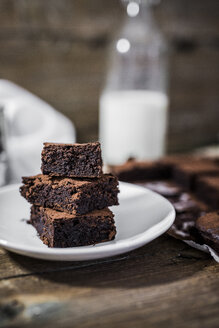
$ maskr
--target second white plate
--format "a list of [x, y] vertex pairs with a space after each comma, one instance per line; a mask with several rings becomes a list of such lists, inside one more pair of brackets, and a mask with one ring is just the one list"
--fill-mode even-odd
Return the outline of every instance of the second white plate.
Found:
[[98, 244], [93, 246], [89, 246], [66, 248], [49, 248], [43, 244], [37, 235], [36, 230], [30, 225], [26, 223], [30, 213], [30, 205], [19, 195], [19, 185], [13, 185], [4, 187], [0, 189], [0, 245], [6, 249], [23, 255], [48, 260], [71, 261], [78, 261], [96, 259], [106, 257], [113, 256], [127, 252], [142, 246], [148, 243], [162, 234], [169, 229], [175, 218], [175, 210], [168, 200], [153, 192], [142, 187], [131, 184], [120, 182], [120, 190], [119, 199], [120, 205], [111, 208], [115, 215], [115, 219], [117, 230], [117, 234], [114, 241]]

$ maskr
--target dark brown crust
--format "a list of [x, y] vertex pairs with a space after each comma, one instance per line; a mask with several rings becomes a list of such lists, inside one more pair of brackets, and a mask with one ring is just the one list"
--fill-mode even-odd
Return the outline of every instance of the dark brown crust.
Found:
[[109, 167], [109, 171], [117, 175], [119, 180], [129, 182], [135, 181], [150, 180], [159, 180], [168, 179], [172, 177], [174, 168], [179, 164], [186, 163], [192, 160], [196, 160], [199, 159], [195, 156], [193, 156], [186, 154], [184, 155], [175, 155], [167, 156], [155, 161], [148, 161], [146, 160], [138, 161], [134, 159], [131, 159], [121, 165], [115, 165]]
[[169, 165], [167, 169], [166, 165], [162, 165], [161, 166], [159, 162], [141, 161], [130, 160], [123, 164], [124, 165], [111, 166], [109, 167], [109, 171], [116, 175], [120, 181], [130, 182], [134, 182], [144, 180], [153, 180], [164, 179], [169, 177]]
[[211, 212], [199, 218], [196, 222], [196, 227], [198, 231], [203, 239], [203, 243], [205, 243], [210, 246], [219, 253], [219, 212]]
[[90, 178], [99, 177], [102, 175], [102, 167], [101, 148], [99, 142], [92, 142], [94, 143], [76, 144], [66, 144], [48, 143], [44, 143], [44, 146], [41, 157], [42, 161], [41, 169], [43, 174], [49, 174], [54, 176], [75, 177], [92, 177]]
[[197, 193], [198, 197], [207, 203], [213, 208], [211, 209], [219, 209], [219, 175], [218, 177], [206, 176], [207, 177], [202, 177], [197, 180]]
[[114, 216], [112, 212], [107, 208], [99, 211], [95, 211], [81, 216], [72, 215], [62, 212], [58, 212], [54, 210], [32, 205], [31, 210], [31, 217], [30, 222], [36, 229], [43, 243], [50, 247], [59, 247], [63, 248], [68, 247], [85, 246], [112, 240], [115, 238], [116, 232], [115, 223], [113, 218]]
[[196, 184], [197, 180], [197, 178], [204, 175], [219, 176], [219, 166], [214, 163], [210, 161], [204, 160], [195, 160], [187, 163], [179, 164], [178, 164], [174, 170], [173, 175], [174, 180], [184, 188], [191, 191], [195, 191], [197, 188]]
[[102, 209], [109, 206], [118, 205], [118, 178], [110, 174], [103, 175], [99, 178], [82, 180], [78, 179], [54, 177], [40, 174], [35, 176], [22, 178], [23, 185], [20, 189], [21, 195], [25, 198], [32, 204], [55, 209], [59, 211], [64, 211], [73, 214], [84, 214], [94, 210], [95, 209]]

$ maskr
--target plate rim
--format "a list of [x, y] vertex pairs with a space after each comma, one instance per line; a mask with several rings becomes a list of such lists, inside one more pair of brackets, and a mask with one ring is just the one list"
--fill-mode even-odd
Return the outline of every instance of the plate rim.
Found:
[[[156, 195], [157, 198], [161, 198], [163, 201], [167, 202], [170, 209], [169, 213], [159, 222], [155, 224], [148, 229], [131, 237], [111, 243], [107, 242], [102, 244], [98, 244], [98, 247], [94, 248], [93, 245], [89, 246], [85, 246], [64, 248], [40, 248], [33, 246], [28, 247], [28, 249], [21, 245], [17, 245], [17, 243], [9, 242], [7, 240], [0, 238], [0, 246], [11, 251], [15, 252], [19, 252], [26, 256], [42, 258], [41, 256], [52, 256], [51, 260], [60, 260], [55, 257], [61, 256], [70, 256], [74, 257], [77, 256], [88, 257], [93, 255], [96, 258], [100, 258], [110, 256], [114, 256], [110, 254], [115, 252], [115, 255], [121, 254], [140, 247], [146, 244], [155, 239], [167, 231], [174, 222], [176, 213], [174, 208], [172, 204], [165, 198], [159, 194], [144, 187], [129, 183], [119, 181], [119, 184], [128, 185], [137, 189], [141, 190], [145, 192], [145, 194], [150, 193]], [[0, 188], [0, 194], [7, 192], [18, 190], [21, 184], [10, 184], [12, 185], [7, 185]], [[73, 261], [75, 260], [79, 261], [81, 259], [69, 259]], [[60, 259], [61, 261], [65, 261], [68, 259]]]

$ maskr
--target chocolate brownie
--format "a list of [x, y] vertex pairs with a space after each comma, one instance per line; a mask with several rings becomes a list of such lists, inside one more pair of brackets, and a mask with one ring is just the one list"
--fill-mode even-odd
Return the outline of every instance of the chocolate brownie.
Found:
[[113, 240], [116, 234], [116, 230], [113, 217], [114, 217], [113, 213], [108, 209], [98, 210], [79, 216], [74, 215], [63, 212], [59, 212], [51, 209], [35, 206], [31, 206], [31, 215], [30, 222], [36, 229], [40, 237], [44, 244], [48, 245], [48, 247], [70, 247], [91, 245], [102, 242]]
[[169, 177], [167, 178], [172, 178], [173, 176], [173, 172], [176, 166], [180, 164], [187, 163], [191, 161], [195, 160], [199, 157], [189, 154], [180, 154], [176, 155], [169, 155], [157, 160], [157, 162], [160, 166], [161, 167], [165, 168], [166, 174]]
[[146, 160], [142, 161], [138, 161], [134, 159], [130, 159], [125, 163], [121, 165], [110, 166], [109, 168], [110, 172], [115, 173], [119, 178], [119, 180], [129, 182], [147, 180], [160, 180], [169, 179], [172, 177], [175, 166], [181, 163], [186, 163], [192, 159], [196, 159], [196, 157], [188, 154], [183, 155], [172, 155], [164, 157], [158, 160], [152, 161], [148, 161]]
[[192, 191], [196, 190], [196, 185], [197, 177], [203, 176], [204, 175], [219, 176], [219, 166], [216, 164], [210, 161], [200, 160], [194, 160], [187, 163], [180, 164], [175, 167], [174, 172], [174, 180], [187, 190], [191, 190]]
[[161, 165], [155, 161], [137, 161], [132, 159], [121, 165], [111, 166], [109, 167], [109, 171], [113, 173], [118, 176], [119, 180], [127, 182], [133, 182], [145, 180], [155, 180], [168, 178], [169, 171], [166, 171], [166, 167], [162, 165]]
[[102, 174], [102, 167], [101, 148], [99, 142], [92, 142], [94, 143], [76, 144], [66, 144], [48, 143], [44, 143], [44, 147], [42, 153], [42, 164], [41, 169], [43, 174], [48, 174], [56, 176], [73, 177], [100, 177]]
[[196, 190], [198, 197], [207, 203], [213, 209], [219, 209], [219, 176], [215, 177], [211, 176], [206, 176], [199, 178], [197, 181], [197, 186]]
[[39, 175], [28, 177], [23, 177], [23, 181], [24, 185], [20, 188], [21, 195], [25, 198], [32, 204], [67, 212], [71, 214], [84, 214], [94, 210], [95, 209], [102, 209], [109, 206], [118, 205], [118, 180], [115, 176], [108, 174], [103, 175], [99, 178], [82, 180], [78, 179], [57, 177], [39, 174]]
[[196, 227], [202, 239], [202, 242], [213, 248], [215, 251], [219, 252], [219, 212], [211, 212], [199, 218], [196, 222]]

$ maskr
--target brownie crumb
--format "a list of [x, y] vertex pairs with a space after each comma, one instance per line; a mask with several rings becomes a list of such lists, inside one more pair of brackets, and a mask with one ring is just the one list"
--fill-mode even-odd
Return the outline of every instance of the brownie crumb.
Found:
[[92, 177], [90, 178], [99, 177], [102, 175], [102, 165], [101, 148], [99, 142], [92, 142], [94, 143], [76, 144], [71, 144], [44, 143], [44, 147], [42, 153], [41, 160], [42, 158], [42, 164], [41, 169], [43, 174], [48, 175], [48, 174], [56, 176], [69, 177]]

